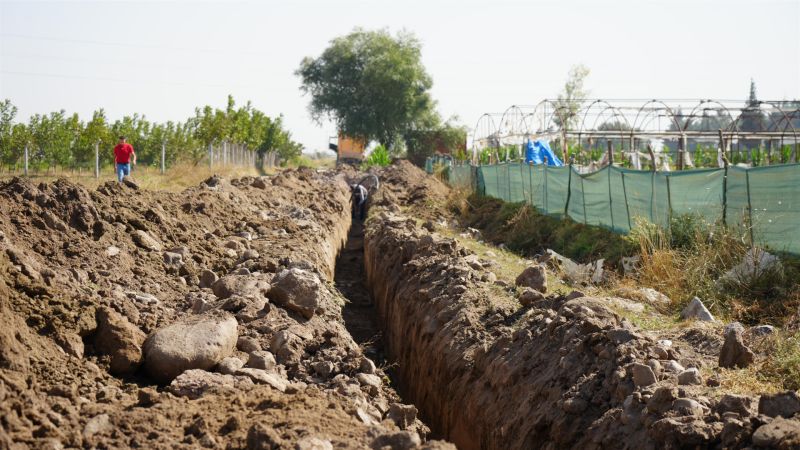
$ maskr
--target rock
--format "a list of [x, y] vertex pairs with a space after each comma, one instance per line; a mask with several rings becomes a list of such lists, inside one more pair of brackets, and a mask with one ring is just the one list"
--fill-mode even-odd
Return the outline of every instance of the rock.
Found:
[[100, 353], [111, 357], [109, 371], [116, 375], [125, 375], [133, 373], [140, 366], [142, 359], [142, 345], [145, 341], [146, 336], [139, 328], [129, 322], [126, 318], [110, 308], [104, 306], [95, 310], [95, 318], [97, 325], [97, 329], [94, 340], [96, 350]]
[[725, 338], [719, 357], [719, 366], [726, 368], [743, 368], [747, 367], [753, 363], [756, 355], [744, 344], [743, 337], [744, 328], [740, 323], [735, 322], [726, 326], [724, 334]]
[[261, 369], [269, 371], [274, 369], [276, 365], [276, 360], [271, 352], [262, 350], [260, 350], [250, 353], [247, 365], [252, 368]]
[[332, 441], [324, 440], [316, 437], [308, 436], [299, 440], [295, 445], [295, 450], [333, 450], [333, 446], [331, 442]]
[[667, 372], [678, 374], [682, 373], [685, 369], [681, 364], [676, 361], [672, 360], [666, 360], [662, 365], [663, 369]]
[[379, 376], [372, 374], [359, 373], [356, 377], [357, 380], [361, 386], [366, 388], [367, 392], [372, 396], [377, 395], [380, 390], [382, 384], [382, 380]]
[[636, 334], [632, 331], [624, 328], [617, 328], [606, 331], [606, 335], [610, 340], [616, 344], [623, 344], [632, 340], [636, 338]]
[[519, 302], [524, 306], [530, 306], [536, 302], [544, 300], [545, 296], [540, 292], [532, 288], [527, 287], [529, 288], [525, 288], [519, 296]]
[[275, 355], [278, 362], [282, 364], [296, 364], [300, 362], [304, 352], [304, 343], [301, 337], [289, 330], [281, 330], [273, 335], [270, 345], [270, 351]]
[[751, 416], [753, 412], [754, 402], [753, 398], [741, 395], [727, 394], [720, 399], [715, 408], [716, 412], [721, 416], [726, 413], [733, 412], [744, 418]]
[[82, 434], [84, 439], [88, 439], [98, 434], [99, 434], [111, 431], [113, 428], [108, 414], [100, 414], [95, 416], [86, 423]]
[[576, 290], [572, 290], [565, 298], [565, 301], [573, 300], [574, 299], [581, 298], [586, 296], [584, 292]]
[[417, 448], [421, 443], [421, 439], [417, 433], [409, 431], [401, 431], [394, 433], [381, 435], [375, 438], [369, 446], [374, 450], [381, 450], [385, 448], [389, 448], [393, 450], [405, 450]]
[[670, 305], [671, 301], [666, 295], [654, 289], [646, 287], [638, 289], [638, 293], [643, 297], [645, 301], [654, 306], [666, 307]]
[[254, 277], [250, 276], [231, 275], [227, 275], [214, 282], [211, 286], [213, 293], [220, 299], [226, 299], [232, 296], [236, 295], [244, 297], [260, 295], [268, 292], [270, 288], [269, 284]]
[[74, 333], [63, 331], [55, 334], [55, 342], [68, 354], [82, 359], [84, 355], [84, 343], [80, 336]]
[[679, 398], [673, 401], [672, 409], [682, 415], [698, 416], [699, 417], [703, 415], [703, 407], [696, 401], [692, 399], [686, 398]]
[[152, 237], [146, 232], [141, 230], [136, 230], [133, 234], [133, 239], [136, 244], [141, 247], [147, 250], [156, 251], [161, 251], [162, 247], [160, 243]]
[[678, 374], [678, 379], [679, 385], [703, 385], [703, 379], [698, 368], [690, 368], [683, 371]]
[[120, 249], [117, 247], [112, 245], [112, 246], [107, 247], [106, 252], [106, 256], [110, 258], [110, 257], [114, 257], [120, 254]]
[[256, 423], [248, 430], [246, 438], [246, 450], [275, 450], [285, 448], [283, 440], [279, 436], [277, 432], [271, 426], [264, 424]]
[[234, 357], [225, 357], [217, 366], [217, 372], [228, 375], [232, 375], [244, 366], [244, 362], [238, 358]]
[[224, 248], [225, 248], [233, 250], [239, 250], [242, 246], [240, 242], [232, 239], [227, 241], [223, 244]]
[[514, 283], [518, 286], [530, 287], [542, 293], [547, 293], [547, 277], [546, 268], [542, 265], [532, 265], [523, 270], [523, 272], [519, 274]]
[[758, 413], [771, 417], [784, 417], [789, 418], [800, 411], [800, 398], [796, 392], [792, 391], [786, 391], [786, 392], [774, 394], [765, 394], [760, 397], [758, 407]]
[[672, 409], [673, 403], [677, 396], [677, 389], [671, 386], [664, 386], [658, 388], [647, 402], [647, 410], [652, 413], [661, 414], [671, 409]]
[[249, 336], [240, 336], [237, 341], [237, 349], [246, 353], [251, 353], [262, 349], [257, 339]]
[[489, 283], [493, 283], [497, 281], [497, 277], [495, 273], [491, 272], [485, 272], [481, 278], [481, 280]]
[[387, 414], [387, 418], [393, 421], [399, 428], [404, 429], [413, 425], [417, 417], [418, 411], [414, 405], [408, 405], [397, 403], [393, 403], [389, 405], [389, 410]]
[[800, 448], [800, 422], [781, 418], [777, 418], [768, 423], [763, 425], [756, 429], [752, 437], [752, 443], [756, 446], [762, 448], [793, 449]]
[[216, 273], [208, 269], [204, 269], [199, 276], [199, 287], [204, 288], [209, 288], [219, 279]]
[[237, 371], [235, 375], [248, 377], [254, 382], [258, 384], [266, 384], [281, 392], [286, 392], [288, 381], [277, 374], [268, 372], [262, 369], [248, 368], [243, 368]]
[[657, 379], [651, 367], [647, 365], [638, 363], [633, 363], [631, 366], [631, 370], [633, 378], [634, 384], [637, 386], [648, 386], [656, 383]]
[[152, 378], [160, 382], [169, 382], [184, 371], [192, 369], [210, 369], [232, 353], [238, 339], [237, 320], [225, 312], [214, 315], [206, 315], [194, 316], [156, 331], [148, 337], [144, 345], [145, 368]]
[[268, 298], [283, 307], [297, 312], [307, 319], [310, 318], [321, 308], [323, 299], [322, 284], [318, 277], [314, 274], [305, 270], [297, 268], [280, 271], [273, 280], [273, 285], [268, 294]]
[[163, 253], [163, 260], [166, 265], [179, 265], [183, 264], [183, 257], [181, 254], [169, 252], [168, 251]]
[[750, 333], [754, 336], [763, 336], [772, 334], [775, 330], [773, 326], [769, 325], [761, 325], [755, 326], [750, 328]]
[[319, 361], [312, 364], [312, 368], [316, 373], [324, 378], [329, 377], [333, 372], [335, 368], [334, 364], [329, 361]]
[[366, 357], [362, 357], [359, 367], [360, 371], [364, 373], [370, 374], [374, 374], [376, 371], [376, 367], [373, 361]]
[[680, 316], [682, 320], [714, 321], [714, 318], [702, 302], [698, 297], [694, 297], [686, 307], [682, 311]]
[[264, 177], [256, 177], [251, 184], [252, 187], [260, 189], [267, 189], [267, 186], [270, 185], [269, 180], [268, 178]]
[[158, 403], [160, 398], [159, 394], [154, 388], [141, 388], [138, 392], [137, 399], [138, 400], [137, 405], [143, 407], [148, 407]]
[[657, 378], [661, 377], [662, 371], [662, 367], [659, 361], [655, 359], [648, 359], [646, 363], [649, 367], [650, 366], [654, 373]]
[[212, 389], [227, 388], [233, 389], [237, 385], [235, 377], [225, 374], [208, 372], [204, 370], [196, 369], [191, 369], [183, 372], [173, 380], [166, 390], [179, 397], [187, 397], [191, 399], [197, 399]]
[[253, 259], [258, 259], [259, 255], [258, 251], [257, 251], [253, 249], [249, 249], [244, 251], [240, 259], [241, 261], [245, 261]]
[[200, 314], [204, 313], [213, 309], [213, 304], [209, 299], [202, 297], [196, 297], [192, 303], [192, 312], [195, 314]]

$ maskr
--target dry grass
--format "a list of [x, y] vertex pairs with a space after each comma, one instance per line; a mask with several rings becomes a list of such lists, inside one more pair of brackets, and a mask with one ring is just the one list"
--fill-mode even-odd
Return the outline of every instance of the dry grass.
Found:
[[708, 224], [685, 217], [677, 218], [669, 230], [644, 222], [639, 222], [627, 238], [637, 245], [641, 263], [633, 280], [638, 284], [654, 288], [668, 296], [672, 301], [672, 313], [678, 312], [694, 296], [701, 298], [709, 309], [720, 317], [756, 324], [765, 322], [780, 325], [795, 311], [800, 300], [800, 288], [797, 283], [797, 273], [792, 264], [791, 258], [784, 258], [787, 263], [758, 272], [740, 281], [725, 281], [724, 275], [743, 260], [751, 247], [747, 239], [747, 231], [738, 231], [718, 225]]
[[[149, 190], [180, 191], [192, 186], [196, 186], [204, 180], [216, 174], [226, 178], [235, 178], [245, 176], [256, 176], [260, 175], [255, 167], [249, 167], [231, 166], [210, 168], [206, 165], [194, 165], [187, 163], [182, 163], [169, 168], [163, 176], [158, 168], [138, 165], [134, 169], [130, 178], [137, 183], [141, 188]], [[51, 174], [34, 175], [30, 177], [33, 181], [49, 182], [61, 178], [83, 185], [90, 189], [94, 189], [108, 181], [115, 181], [116, 177], [112, 168], [105, 168], [101, 173], [99, 178], [95, 178], [92, 173], [86, 173], [80, 174], [68, 172], [58, 172]], [[4, 175], [3, 178], [9, 178], [14, 175]]]

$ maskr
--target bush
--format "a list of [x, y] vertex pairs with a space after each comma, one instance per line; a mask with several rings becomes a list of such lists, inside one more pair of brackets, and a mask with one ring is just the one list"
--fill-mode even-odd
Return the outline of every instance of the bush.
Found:
[[372, 151], [367, 158], [363, 160], [362, 165], [362, 169], [365, 170], [371, 167], [376, 166], [384, 167], [391, 164], [391, 158], [388, 151], [385, 146], [381, 145], [377, 145]]

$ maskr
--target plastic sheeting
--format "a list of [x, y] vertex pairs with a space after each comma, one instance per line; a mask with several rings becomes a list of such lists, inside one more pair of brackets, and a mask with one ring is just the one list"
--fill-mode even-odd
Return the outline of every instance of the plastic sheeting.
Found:
[[564, 166], [563, 162], [557, 157], [550, 147], [547, 141], [538, 140], [532, 141], [528, 140], [526, 144], [525, 153], [525, 163], [542, 164], [546, 164], [550, 166]]

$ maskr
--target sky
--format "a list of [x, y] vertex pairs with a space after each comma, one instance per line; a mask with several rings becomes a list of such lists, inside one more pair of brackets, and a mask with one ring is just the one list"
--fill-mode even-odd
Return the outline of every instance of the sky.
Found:
[[455, 116], [471, 130], [484, 112], [501, 112], [511, 105], [530, 105], [558, 95], [572, 66], [583, 63], [591, 71], [585, 83], [592, 98], [691, 98], [746, 99], [752, 77], [756, 83], [760, 100], [800, 99], [800, 0], [615, 1], [409, 0], [176, 1], [96, 2], [0, 1], [0, 99], [10, 99], [19, 109], [19, 121], [33, 114], [61, 110], [78, 113], [86, 121], [97, 108], [104, 108], [111, 121], [137, 112], [154, 121], [181, 121], [194, 114], [194, 107], [208, 104], [224, 109], [228, 93], [272, 116], [283, 114], [286, 125], [309, 152], [325, 149], [336, 128], [331, 123], [317, 124], [311, 118], [295, 72], [304, 56], [318, 57], [332, 38], [349, 33], [356, 27], [411, 31], [423, 42], [422, 60], [434, 82], [432, 93], [444, 118]]

